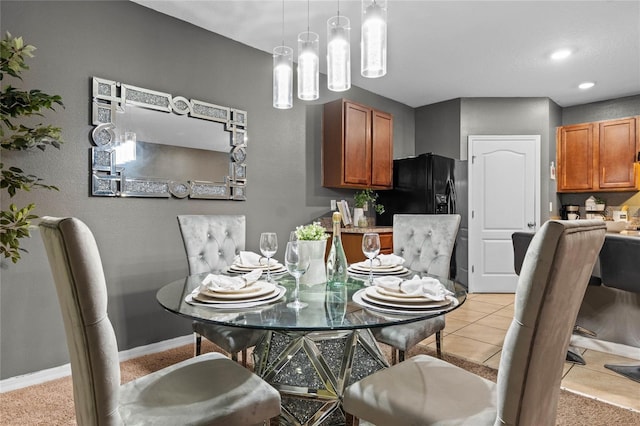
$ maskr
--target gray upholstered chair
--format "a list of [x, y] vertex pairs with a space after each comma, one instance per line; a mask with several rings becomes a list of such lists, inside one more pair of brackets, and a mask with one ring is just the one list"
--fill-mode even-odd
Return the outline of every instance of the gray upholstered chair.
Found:
[[83, 222], [75, 218], [58, 218], [44, 217], [39, 226], [53, 275], [63, 318], [71, 364], [74, 399], [77, 424], [84, 426], [95, 425], [176, 425], [180, 424], [235, 425], [259, 424], [280, 414], [280, 396], [276, 390], [256, 375], [219, 353], [211, 353], [184, 361], [121, 385], [120, 368], [116, 338], [107, 313], [107, 289], [99, 251], [92, 232]]
[[[432, 215], [428, 214], [412, 215], [396, 214], [393, 219], [393, 247], [394, 253], [404, 258], [406, 267], [413, 270], [441, 276], [449, 277], [450, 262], [461, 219], [460, 215]], [[404, 360], [405, 352], [417, 344], [435, 333], [436, 337], [437, 356], [441, 358], [442, 332], [445, 326], [444, 315], [434, 318], [413, 323], [375, 329], [371, 330], [377, 340], [392, 347], [392, 363]]]
[[[179, 215], [177, 218], [186, 253], [190, 275], [208, 272], [218, 272], [231, 265], [240, 251], [245, 249], [246, 216], [240, 215]], [[199, 355], [201, 351], [201, 337], [203, 336], [231, 354], [233, 360], [238, 361], [238, 352], [242, 352], [242, 362], [246, 367], [247, 353], [247, 348], [255, 346], [266, 332], [259, 330], [209, 324], [199, 321], [193, 321], [192, 326], [195, 338], [195, 356]]]
[[[608, 235], [600, 253], [600, 271], [603, 285], [607, 287], [611, 287], [621, 291], [633, 293], [630, 297], [635, 297], [635, 294], [640, 293], [640, 268], [637, 266], [640, 259], [640, 238], [625, 236], [614, 234]], [[625, 365], [605, 364], [605, 367], [625, 377], [640, 383], [640, 364]], [[626, 307], [629, 319], [629, 325], [637, 330], [638, 323], [633, 320], [634, 317], [638, 317], [636, 309], [629, 313]]]
[[498, 371], [497, 384], [434, 357], [419, 355], [386, 369], [377, 372], [348, 387], [344, 396], [344, 407], [347, 412], [380, 426], [401, 424], [475, 425], [516, 425], [523, 426], [554, 425], [564, 361], [572, 330], [586, 287], [605, 235], [604, 221], [592, 220], [546, 222], [536, 234], [527, 252], [516, 290], [514, 316], [506, 335]]

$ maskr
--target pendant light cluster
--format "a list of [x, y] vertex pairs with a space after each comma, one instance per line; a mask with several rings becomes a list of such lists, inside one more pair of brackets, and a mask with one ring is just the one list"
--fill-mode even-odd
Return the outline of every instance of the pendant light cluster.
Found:
[[[361, 49], [361, 76], [369, 78], [377, 78], [386, 75], [387, 37], [387, 0], [361, 0], [362, 6]], [[350, 29], [350, 20], [345, 16], [340, 15], [338, 0], [338, 13], [327, 21], [327, 81], [328, 89], [337, 92], [349, 90], [351, 86]], [[307, 0], [307, 31], [298, 34], [298, 98], [302, 100], [315, 100], [319, 98], [319, 35], [309, 29], [309, 0]], [[284, 0], [282, 0], [282, 45], [273, 49], [273, 107], [280, 109], [292, 108], [293, 50], [284, 45]]]

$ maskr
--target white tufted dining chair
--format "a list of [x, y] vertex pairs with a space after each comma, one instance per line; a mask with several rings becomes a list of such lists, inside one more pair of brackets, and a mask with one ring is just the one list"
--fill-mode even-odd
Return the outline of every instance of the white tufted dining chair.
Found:
[[[241, 250], [245, 249], [245, 238], [246, 220], [244, 215], [179, 215], [177, 218], [186, 253], [190, 275], [208, 272], [218, 272], [223, 270], [232, 263]], [[231, 354], [233, 360], [238, 361], [238, 352], [242, 352], [242, 363], [246, 366], [247, 348], [255, 346], [266, 332], [259, 330], [209, 324], [199, 321], [192, 321], [192, 327], [195, 338], [195, 356], [199, 355], [201, 351], [201, 340], [203, 336]]]
[[565, 357], [575, 320], [593, 268], [604, 240], [606, 228], [602, 220], [547, 221], [535, 235], [528, 249], [517, 285], [513, 320], [506, 334], [498, 368], [497, 384], [435, 357], [420, 355], [366, 377], [346, 388], [343, 400], [345, 410], [352, 415], [379, 426], [394, 425], [467, 425], [471, 426], [508, 425], [528, 426], [555, 425], [558, 399]]
[[[393, 216], [393, 252], [405, 259], [404, 266], [412, 270], [445, 277], [449, 277], [450, 262], [461, 218], [458, 214], [444, 215], [410, 215], [398, 214]], [[435, 333], [437, 353], [441, 357], [442, 338], [441, 333], [445, 326], [444, 315], [426, 320], [402, 325], [385, 327], [371, 330], [377, 340], [393, 347], [391, 363], [404, 360], [405, 352], [417, 344]]]
[[144, 425], [258, 425], [280, 414], [280, 393], [259, 377], [221, 354], [215, 352], [188, 359], [121, 385], [120, 367], [116, 337], [107, 313], [107, 288], [101, 259], [95, 239], [90, 229], [80, 219], [43, 217], [39, 227], [51, 268], [63, 319], [70, 359], [76, 420], [78, 425], [87, 426]]

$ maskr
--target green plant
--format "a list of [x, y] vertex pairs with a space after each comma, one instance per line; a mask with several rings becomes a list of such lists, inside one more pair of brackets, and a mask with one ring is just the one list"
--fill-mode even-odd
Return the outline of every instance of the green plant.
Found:
[[324, 228], [319, 222], [313, 222], [312, 224], [301, 226], [296, 227], [296, 237], [300, 240], [312, 240], [316, 241], [321, 240], [325, 240], [329, 237]]
[[595, 196], [594, 197], [595, 203], [598, 204], [606, 204], [606, 201], [602, 198]]
[[[4, 83], [7, 76], [22, 81], [21, 73], [29, 68], [24, 59], [33, 57], [34, 46], [24, 44], [22, 37], [12, 37], [8, 31], [1, 42], [0, 61], [0, 80], [4, 84], [0, 96], [0, 150], [19, 151], [29, 151], [35, 148], [43, 151], [50, 145], [59, 149], [62, 142], [60, 128], [49, 125], [38, 124], [34, 126], [25, 124], [25, 118], [43, 116], [42, 110], [55, 110], [55, 104], [64, 107], [60, 96], [47, 94], [37, 89], [25, 91]], [[30, 237], [29, 227], [30, 221], [39, 217], [31, 213], [36, 205], [31, 203], [21, 209], [11, 202], [8, 209], [0, 211], [0, 253], [14, 263], [18, 262], [21, 252], [27, 252], [20, 247], [20, 239]], [[43, 184], [43, 180], [34, 175], [25, 173], [22, 169], [0, 163], [1, 176], [0, 189], [6, 190], [11, 199], [20, 190], [29, 192], [32, 188], [42, 188], [52, 190], [58, 190], [56, 186]]]
[[378, 214], [384, 213], [385, 209], [383, 205], [378, 203], [377, 200], [379, 196], [376, 192], [368, 188], [363, 190], [359, 191], [354, 194], [354, 206], [359, 208], [363, 208], [370, 205]]

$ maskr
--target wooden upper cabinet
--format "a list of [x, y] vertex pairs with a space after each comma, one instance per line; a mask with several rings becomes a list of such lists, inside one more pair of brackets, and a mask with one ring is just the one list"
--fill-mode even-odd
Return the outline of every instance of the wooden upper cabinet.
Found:
[[640, 149], [640, 131], [638, 124], [640, 117], [633, 117], [624, 119], [603, 121], [564, 126], [557, 129], [557, 166], [558, 192], [617, 191], [633, 191], [640, 190], [640, 174], [638, 169], [637, 156]]
[[379, 188], [393, 188], [393, 120], [391, 115], [382, 111], [372, 110], [372, 125], [374, 138], [372, 140], [372, 167], [371, 186]]
[[558, 191], [573, 191], [592, 190], [593, 186], [594, 162], [593, 123], [582, 124], [559, 127], [557, 131], [557, 169]]
[[627, 189], [636, 187], [636, 176], [634, 165], [639, 148], [636, 147], [637, 141], [637, 120], [633, 118], [609, 121], [599, 123], [599, 129], [598, 133], [599, 141], [597, 145], [598, 150], [599, 170], [599, 179], [598, 183], [600, 189]]
[[391, 115], [373, 108], [343, 99], [324, 104], [323, 119], [322, 172], [322, 185], [326, 187], [360, 189], [358, 188], [388, 189], [392, 188], [393, 152], [393, 120]]

